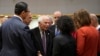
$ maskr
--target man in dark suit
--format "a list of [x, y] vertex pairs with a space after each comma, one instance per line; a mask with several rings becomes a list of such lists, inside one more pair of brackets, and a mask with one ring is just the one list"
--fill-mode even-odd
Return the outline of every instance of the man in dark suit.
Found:
[[34, 34], [33, 41], [35, 41], [36, 44], [35, 44], [37, 51], [39, 51], [40, 52], [42, 56], [51, 56], [52, 54], [52, 47], [53, 37], [51, 33], [48, 29], [51, 24], [51, 20], [48, 16], [44, 15], [45, 16], [41, 16], [38, 18], [38, 22], [39, 26], [31, 30], [32, 34], [33, 36]]
[[31, 36], [28, 31], [29, 29], [29, 27], [25, 24], [23, 22], [24, 18], [25, 19], [29, 12], [28, 10], [28, 6], [27, 3], [23, 2], [18, 2], [15, 6], [15, 14], [12, 18], [7, 20], [7, 21], [3, 23], [1, 27], [2, 27], [1, 31], [2, 29], [2, 47], [1, 51], [0, 56], [35, 56], [36, 53], [35, 50], [32, 39], [31, 40]]
[[2, 37], [1, 26], [0, 27], [0, 50], [1, 52], [2, 44]]
[[60, 11], [55, 11], [54, 14], [54, 25], [52, 25], [49, 29], [53, 34], [54, 35], [56, 36], [57, 35], [60, 33], [59, 29], [57, 29], [56, 21], [59, 19], [60, 16], [61, 18], [62, 14]]

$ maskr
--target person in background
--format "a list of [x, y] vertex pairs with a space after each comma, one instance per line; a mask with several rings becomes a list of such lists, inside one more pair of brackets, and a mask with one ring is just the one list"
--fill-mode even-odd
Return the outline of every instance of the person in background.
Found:
[[60, 31], [61, 30], [57, 29], [56, 21], [59, 19], [60, 16], [61, 18], [62, 14], [60, 11], [55, 11], [53, 15], [54, 19], [54, 25], [52, 25], [49, 29], [53, 34], [54, 36], [59, 35]]
[[0, 28], [0, 52], [2, 48], [2, 35], [1, 26]]
[[96, 14], [90, 14], [91, 21], [91, 25], [95, 27], [98, 31], [99, 32], [99, 36], [98, 49], [98, 56], [100, 56], [100, 26], [98, 22], [98, 18], [97, 18]]
[[31, 29], [31, 32], [33, 36], [33, 40], [36, 44], [35, 43], [36, 50], [40, 53], [41, 53], [42, 56], [51, 56], [52, 54], [52, 49], [53, 37], [52, 33], [47, 29], [49, 28], [51, 24], [51, 20], [49, 16], [45, 15], [43, 15], [39, 17], [38, 20], [38, 27], [37, 27], [33, 29]]
[[4, 22], [8, 19], [8, 16], [2, 16], [4, 15], [0, 16], [0, 28], [3, 23]]
[[48, 16], [50, 19], [51, 20], [50, 25], [51, 27], [53, 24], [53, 19], [49, 14]]
[[29, 29], [29, 28], [25, 23], [24, 25], [23, 21], [26, 17], [27, 15], [28, 17], [29, 12], [30, 12], [28, 8], [28, 4], [24, 2], [18, 2], [17, 4], [16, 2], [14, 13], [16, 14], [12, 17], [10, 18], [12, 19], [9, 19], [3, 23], [1, 27], [2, 27], [1, 31], [2, 29], [2, 48], [0, 54], [0, 56], [35, 56], [36, 52], [33, 42], [31, 38], [31, 36], [28, 31]]
[[62, 14], [60, 11], [55, 11], [53, 15], [54, 19], [54, 24], [56, 24], [56, 22], [59, 18], [60, 16], [61, 18]]
[[80, 9], [80, 10], [75, 12], [74, 15], [74, 20], [75, 24], [77, 27], [76, 34], [77, 48], [77, 56], [97, 56], [97, 50], [98, 48], [97, 49], [98, 45], [98, 37], [99, 39], [98, 31], [94, 28], [96, 27], [91, 26], [91, 20], [89, 12], [86, 12], [88, 11], [84, 9]]
[[51, 56], [76, 56], [76, 42], [74, 38], [71, 33], [75, 30], [74, 24], [71, 18], [67, 16], [61, 16], [57, 21], [57, 26], [60, 31], [60, 34], [56, 36], [55, 37], [53, 43], [53, 55]]
[[100, 28], [100, 26], [98, 22], [98, 18], [97, 18], [96, 14], [90, 14], [91, 21], [91, 25], [94, 26], [98, 31]]
[[29, 25], [32, 20], [32, 16], [31, 11], [28, 15], [23, 21], [26, 25]]

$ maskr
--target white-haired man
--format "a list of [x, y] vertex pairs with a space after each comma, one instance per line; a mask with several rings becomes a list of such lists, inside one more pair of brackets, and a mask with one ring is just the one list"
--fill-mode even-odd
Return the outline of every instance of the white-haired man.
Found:
[[35, 28], [31, 30], [31, 32], [33, 36], [33, 42], [34, 40], [36, 44], [35, 45], [37, 52], [38, 52], [39, 50], [42, 55], [43, 56], [51, 56], [52, 54], [52, 47], [53, 37], [51, 33], [48, 29], [50, 27], [51, 23], [51, 18], [49, 16], [45, 15], [41, 16], [38, 18], [38, 27]]

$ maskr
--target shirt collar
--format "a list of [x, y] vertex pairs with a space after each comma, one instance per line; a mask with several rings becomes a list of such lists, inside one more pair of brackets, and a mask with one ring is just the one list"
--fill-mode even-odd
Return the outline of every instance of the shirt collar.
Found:
[[17, 15], [13, 15], [16, 17], [17, 17], [22, 21], [23, 21], [21, 17]]

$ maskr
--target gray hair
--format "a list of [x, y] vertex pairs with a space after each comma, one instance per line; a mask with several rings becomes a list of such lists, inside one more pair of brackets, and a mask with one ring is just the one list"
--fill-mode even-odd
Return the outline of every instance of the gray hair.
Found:
[[48, 15], [42, 15], [38, 17], [38, 22], [44, 21], [42, 20], [45, 19], [50, 19], [52, 22], [53, 20], [52, 19], [53, 18]]
[[96, 15], [96, 14], [91, 13], [90, 15], [91, 19], [97, 20], [98, 22], [98, 19]]

